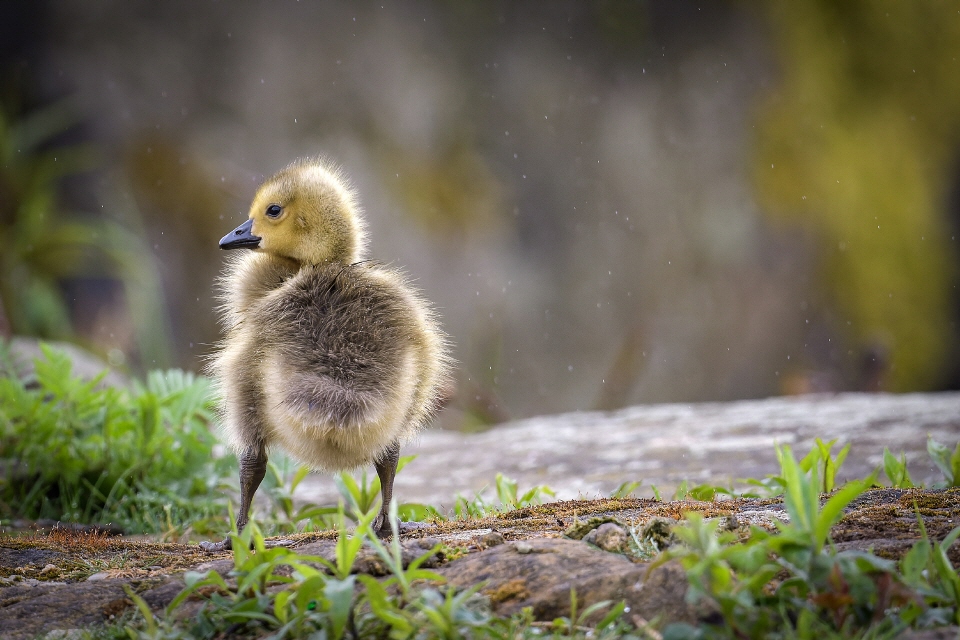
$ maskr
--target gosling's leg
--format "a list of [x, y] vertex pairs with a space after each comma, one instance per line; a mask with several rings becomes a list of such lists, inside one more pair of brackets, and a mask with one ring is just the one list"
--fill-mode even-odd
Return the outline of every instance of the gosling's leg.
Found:
[[[389, 506], [393, 496], [393, 487], [399, 459], [400, 443], [396, 442], [376, 461], [375, 466], [381, 485], [381, 491], [382, 503], [380, 511], [373, 524], [373, 531], [381, 538], [392, 535], [392, 530], [389, 518]], [[430, 528], [432, 525], [416, 522], [403, 522], [398, 519], [397, 524], [398, 533], [408, 533], [419, 530]]]
[[[239, 474], [240, 484], [240, 508], [236, 516], [236, 530], [241, 533], [249, 520], [249, 513], [254, 496], [265, 475], [267, 466], [267, 456], [265, 446], [260, 443], [246, 449], [239, 457], [240, 470]], [[204, 541], [199, 544], [202, 549], [209, 552], [219, 552], [232, 549], [232, 541], [229, 534], [225, 539], [217, 543]]]
[[236, 518], [236, 527], [238, 532], [242, 532], [249, 519], [249, 514], [254, 496], [265, 475], [268, 461], [265, 447], [262, 442], [245, 450], [239, 459], [240, 469], [239, 475], [240, 479], [240, 508]]
[[373, 524], [373, 530], [380, 537], [387, 537], [391, 535], [392, 531], [389, 519], [389, 506], [393, 496], [393, 488], [399, 457], [400, 446], [399, 442], [394, 442], [381, 456], [375, 463], [375, 467], [380, 480], [382, 502], [380, 512]]

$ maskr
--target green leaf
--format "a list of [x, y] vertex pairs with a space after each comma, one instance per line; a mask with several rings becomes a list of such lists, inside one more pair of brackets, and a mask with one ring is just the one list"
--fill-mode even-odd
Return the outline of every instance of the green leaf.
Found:
[[344, 473], [340, 473], [335, 476], [335, 482], [341, 495], [355, 511], [360, 512], [362, 497], [360, 488], [355, 479], [350, 474]]
[[188, 571], [185, 575], [185, 582], [186, 586], [167, 606], [166, 611], [168, 616], [188, 597], [204, 586], [213, 585], [227, 591], [227, 586], [223, 578], [218, 572], [214, 571], [203, 573]]
[[[821, 447], [822, 443], [818, 437], [815, 441], [815, 445], [811, 450], [799, 463], [800, 469], [804, 472], [809, 472], [817, 468], [822, 458]], [[783, 448], [788, 448], [785, 444]]]
[[407, 456], [401, 456], [398, 460], [397, 468], [396, 473], [399, 474], [407, 465], [415, 460], [419, 455], [409, 455]]
[[555, 494], [552, 489], [545, 485], [538, 485], [525, 492], [513, 506], [520, 508], [535, 504], [539, 504], [543, 502], [542, 495], [555, 496]]
[[597, 612], [607, 608], [612, 604], [612, 601], [606, 600], [604, 601], [600, 601], [591, 605], [584, 610], [577, 616], [576, 624], [581, 625], [585, 625], [590, 616]]
[[950, 548], [960, 535], [960, 526], [958, 526], [945, 536], [945, 538], [941, 541], [940, 546], [945, 550]]
[[303, 465], [298, 468], [291, 481], [289, 490], [292, 495], [296, 488], [304, 478], [308, 475], [310, 471], [309, 467]]
[[830, 529], [843, 517], [843, 510], [854, 500], [864, 492], [866, 488], [863, 482], [855, 481], [847, 484], [828, 499], [817, 517], [814, 540], [815, 544], [815, 549], [818, 553], [829, 536]]
[[800, 532], [813, 535], [819, 503], [816, 488], [810, 478], [797, 463], [789, 446], [784, 445], [780, 450], [781, 467], [786, 489], [785, 496], [785, 506], [791, 518], [790, 525]]
[[852, 551], [845, 551], [836, 554], [834, 558], [838, 560], [848, 560], [852, 559], [858, 570], [865, 573], [870, 572], [894, 574], [896, 570], [896, 563], [891, 560], [877, 556], [870, 552]]
[[908, 584], [915, 585], [919, 583], [922, 572], [927, 569], [931, 554], [932, 548], [929, 540], [918, 540], [904, 556], [901, 562], [901, 570]]
[[679, 485], [673, 496], [674, 500], [682, 501], [686, 499], [688, 492], [688, 484], [687, 480], [683, 480]]
[[950, 598], [956, 606], [960, 607], [960, 576], [953, 567], [946, 553], [947, 547], [942, 543], [933, 546], [932, 555], [932, 563], [941, 582], [942, 586]]
[[883, 458], [884, 471], [894, 488], [910, 488], [915, 486], [910, 478], [905, 457], [905, 453], [901, 453], [899, 461], [885, 446]]
[[825, 485], [826, 491], [829, 492], [833, 491], [836, 485], [836, 476], [847, 456], [850, 450], [851, 444], [847, 443], [840, 451], [834, 459], [827, 459], [829, 464], [829, 472], [825, 474], [827, 478]]
[[960, 477], [954, 471], [954, 460], [960, 456], [960, 442], [952, 454], [946, 446], [934, 440], [932, 436], [928, 436], [927, 449], [932, 460], [944, 475], [948, 486], [957, 486], [960, 481]]
[[626, 481], [622, 483], [608, 496], [613, 499], [621, 499], [626, 498], [633, 494], [642, 484], [643, 480], [639, 481]]
[[319, 599], [324, 592], [327, 579], [325, 575], [319, 573], [304, 581], [296, 588], [294, 601], [298, 612], [303, 613], [307, 611], [310, 602]]
[[689, 490], [689, 495], [695, 500], [708, 502], [714, 500], [718, 492], [718, 488], [711, 485], [702, 484], [694, 487]]
[[143, 598], [134, 592], [132, 588], [126, 584], [122, 584], [123, 588], [130, 599], [134, 602], [144, 619], [147, 626], [147, 633], [151, 635], [156, 635], [158, 630], [155, 618], [149, 606]]
[[517, 493], [517, 482], [505, 476], [501, 473], [497, 473], [495, 479], [495, 483], [498, 499], [505, 508], [515, 508], [518, 506]]
[[392, 628], [406, 634], [412, 633], [414, 628], [401, 609], [397, 608], [388, 596], [384, 586], [373, 577], [366, 575], [360, 575], [356, 577], [365, 585], [367, 598], [372, 613]]
[[329, 604], [329, 613], [333, 629], [333, 637], [338, 639], [342, 637], [348, 620], [352, 612], [355, 580], [355, 576], [350, 576], [343, 580], [333, 579], [328, 580], [324, 588], [324, 594]]
[[254, 611], [232, 610], [224, 614], [224, 619], [230, 622], [239, 622], [247, 620], [259, 620], [265, 622], [269, 625], [276, 624], [277, 620], [275, 617], [261, 611]]
[[427, 520], [447, 520], [434, 506], [417, 503], [404, 503], [398, 506], [398, 516], [405, 522], [421, 522]]
[[282, 624], [286, 624], [288, 621], [287, 603], [293, 592], [285, 590], [276, 594], [274, 602], [274, 615]]
[[951, 486], [960, 486], [960, 442], [958, 442], [951, 456], [950, 461], [952, 475]]
[[364, 514], [363, 528], [358, 527], [358, 532], [350, 538], [347, 534], [343, 516], [338, 526], [339, 533], [336, 548], [336, 574], [339, 579], [344, 579], [350, 574], [357, 555], [363, 544], [364, 536], [362, 535], [369, 527], [376, 516], [372, 514]]
[[311, 504], [307, 504], [294, 513], [291, 519], [294, 522], [299, 522], [305, 520], [313, 521], [331, 515], [338, 513], [337, 507], [321, 507]]
[[598, 622], [595, 628], [599, 632], [601, 632], [608, 627], [616, 622], [623, 614], [626, 608], [626, 604], [624, 601], [620, 601]]
[[237, 592], [244, 595], [256, 592], [262, 592], [262, 587], [266, 580], [266, 576], [268, 575], [272, 568], [269, 564], [264, 563], [255, 566], [245, 573], [238, 582]]

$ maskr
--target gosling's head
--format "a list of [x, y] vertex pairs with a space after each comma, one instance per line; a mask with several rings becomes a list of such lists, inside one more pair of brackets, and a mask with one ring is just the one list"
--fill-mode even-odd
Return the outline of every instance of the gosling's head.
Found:
[[365, 230], [359, 212], [354, 193], [341, 173], [336, 167], [317, 159], [300, 159], [282, 170], [262, 184], [254, 197], [247, 221], [220, 240], [221, 249], [248, 248], [294, 261], [301, 264], [319, 264], [331, 262], [353, 263], [360, 259], [365, 243]]

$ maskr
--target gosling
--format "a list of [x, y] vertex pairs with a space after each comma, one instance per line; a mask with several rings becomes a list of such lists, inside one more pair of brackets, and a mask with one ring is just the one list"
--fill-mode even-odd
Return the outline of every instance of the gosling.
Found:
[[[268, 448], [279, 447], [314, 470], [339, 471], [373, 463], [381, 483], [381, 508], [373, 527], [381, 537], [391, 532], [388, 514], [401, 445], [415, 434], [435, 414], [450, 373], [447, 341], [430, 307], [398, 271], [363, 260], [365, 228], [354, 192], [338, 169], [323, 160], [300, 159], [270, 178], [257, 190], [246, 221], [219, 241], [221, 249], [246, 249], [228, 261], [219, 283], [224, 339], [208, 367], [223, 396], [222, 413], [227, 440], [239, 458], [240, 507], [235, 520], [238, 532], [246, 526], [253, 497], [265, 474]], [[207, 552], [231, 549], [230, 537], [218, 543], [200, 543]]]

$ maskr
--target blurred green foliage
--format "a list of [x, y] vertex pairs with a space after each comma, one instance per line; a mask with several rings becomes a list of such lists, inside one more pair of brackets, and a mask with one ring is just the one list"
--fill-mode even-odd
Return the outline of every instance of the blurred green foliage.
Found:
[[950, 174], [960, 142], [960, 14], [955, 3], [877, 1], [837, 2], [818, 0], [804, 3], [772, 2], [767, 5], [780, 62], [780, 86], [759, 109], [753, 171], [759, 199], [766, 211], [808, 229], [820, 242], [823, 280], [840, 329], [852, 343], [865, 347], [878, 344], [891, 350], [890, 390], [924, 389], [937, 385], [956, 345], [951, 323], [957, 242], [951, 235], [945, 213]]
[[157, 269], [140, 233], [132, 232], [115, 217], [126, 212], [114, 208], [105, 215], [92, 216], [89, 212], [68, 211], [61, 202], [63, 180], [91, 171], [98, 164], [95, 150], [88, 145], [64, 141], [64, 135], [77, 125], [77, 117], [69, 102], [59, 102], [14, 119], [0, 104], [0, 234], [5, 248], [0, 254], [0, 300], [13, 334], [53, 339], [78, 340], [63, 284], [74, 279], [103, 278], [122, 283], [141, 359], [155, 364], [167, 361], [169, 342]]
[[90, 149], [78, 146], [44, 149], [45, 144], [75, 123], [64, 104], [33, 113], [30, 117], [13, 120], [0, 111], [0, 153], [3, 163], [0, 173], [0, 234], [4, 239], [5, 251], [0, 254], [0, 293], [14, 333], [62, 338], [71, 335], [69, 311], [57, 286], [57, 279], [67, 275], [90, 270], [89, 251], [96, 246], [95, 226], [62, 216], [57, 207], [57, 183], [64, 176], [88, 169], [92, 163]]

